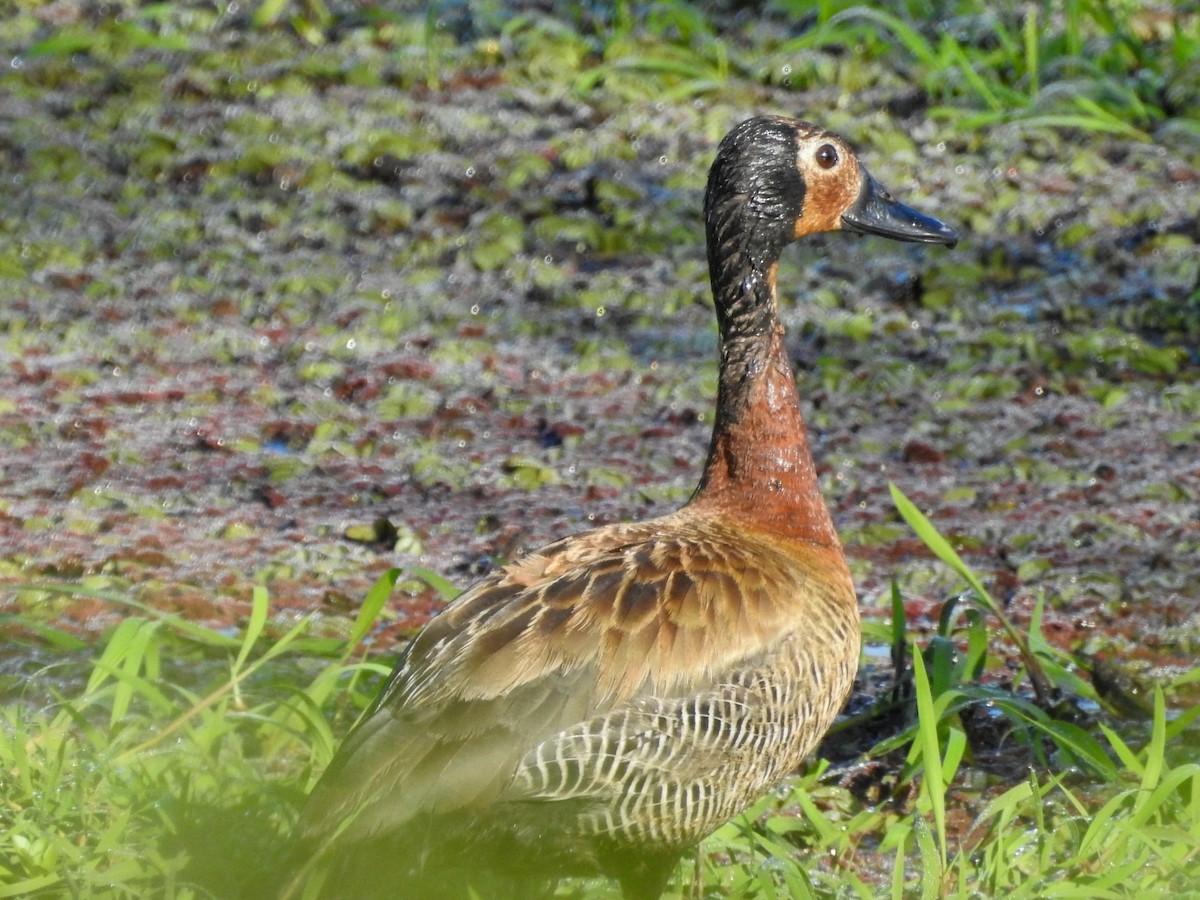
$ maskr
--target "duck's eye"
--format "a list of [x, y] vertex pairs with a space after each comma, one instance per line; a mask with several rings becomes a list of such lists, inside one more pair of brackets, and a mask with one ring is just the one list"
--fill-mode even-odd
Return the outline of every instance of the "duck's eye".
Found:
[[824, 144], [816, 150], [815, 158], [818, 165], [824, 169], [831, 169], [836, 165], [839, 159], [836, 148], [830, 144]]

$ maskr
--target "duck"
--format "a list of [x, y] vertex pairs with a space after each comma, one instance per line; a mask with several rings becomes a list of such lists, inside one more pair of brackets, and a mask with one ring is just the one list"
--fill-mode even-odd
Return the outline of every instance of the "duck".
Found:
[[564, 538], [497, 568], [449, 603], [408, 644], [383, 687], [310, 793], [293, 835], [300, 852], [289, 890], [309, 896], [352, 897], [529, 897], [571, 874], [614, 879], [627, 900], [653, 900], [663, 895], [680, 860], [708, 835], [787, 778], [813, 749], [845, 704], [857, 673], [861, 638], [857, 599], [842, 547], [821, 492], [778, 310], [776, 279], [783, 248], [801, 237], [838, 230], [953, 248], [958, 234], [947, 225], [898, 202], [875, 180], [843, 137], [802, 120], [760, 115], [735, 126], [720, 142], [708, 176], [703, 206], [709, 271], [719, 333], [719, 374], [713, 432], [697, 488], [682, 509], [648, 520], [613, 524]]

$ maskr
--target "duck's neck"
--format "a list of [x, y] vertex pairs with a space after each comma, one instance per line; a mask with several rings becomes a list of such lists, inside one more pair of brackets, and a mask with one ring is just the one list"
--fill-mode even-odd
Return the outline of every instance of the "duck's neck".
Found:
[[840, 546], [820, 489], [799, 404], [799, 395], [776, 312], [775, 287], [775, 259], [762, 266], [727, 258], [709, 259], [721, 335], [721, 363], [715, 426], [703, 475], [691, 504], [719, 508], [723, 513], [735, 515], [781, 536], [823, 546]]

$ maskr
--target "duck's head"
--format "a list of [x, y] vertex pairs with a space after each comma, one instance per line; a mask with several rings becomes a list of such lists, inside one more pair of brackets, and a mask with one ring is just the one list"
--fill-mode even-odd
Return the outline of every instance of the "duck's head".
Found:
[[742, 122], [723, 139], [710, 172], [705, 201], [710, 247], [743, 237], [763, 254], [761, 261], [772, 262], [784, 245], [797, 238], [821, 232], [842, 230], [882, 236], [901, 241], [931, 243], [954, 247], [958, 233], [941, 222], [895, 201], [865, 168], [842, 137], [805, 122], [782, 117], [759, 117]]

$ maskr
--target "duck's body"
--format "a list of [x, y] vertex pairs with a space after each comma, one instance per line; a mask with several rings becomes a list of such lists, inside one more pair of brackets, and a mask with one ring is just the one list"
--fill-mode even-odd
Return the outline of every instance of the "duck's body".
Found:
[[619, 879], [628, 896], [658, 897], [678, 856], [794, 770], [828, 728], [851, 688], [859, 653], [858, 612], [851, 578], [818, 485], [775, 305], [775, 268], [783, 245], [803, 234], [849, 226], [905, 239], [953, 243], [950, 229], [896, 204], [872, 181], [840, 139], [795, 120], [768, 118], [746, 121], [722, 141], [705, 200], [710, 267], [721, 333], [721, 371], [714, 436], [699, 489], [684, 509], [646, 522], [611, 526], [560, 541], [497, 571], [461, 595], [416, 637], [363, 723], [350, 735], [311, 797], [297, 832], [302, 846], [333, 865], [331, 896], [421, 896], [472, 869], [547, 880], [568, 873], [600, 872]]
[[[323, 802], [320, 819], [335, 822], [362, 804], [348, 835], [362, 841], [403, 828], [405, 852], [433, 872], [461, 865], [464, 845], [486, 855], [487, 869], [625, 873], [648, 847], [667, 864], [787, 775], [832, 722], [854, 679], [859, 639], [853, 589], [840, 554], [815, 546], [790, 547], [776, 536], [701, 506], [642, 523], [615, 526], [563, 541], [504, 568], [460, 597], [415, 639], [372, 715], [355, 732], [315, 794], [307, 816]], [[372, 803], [383, 791], [393, 802]]]

